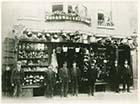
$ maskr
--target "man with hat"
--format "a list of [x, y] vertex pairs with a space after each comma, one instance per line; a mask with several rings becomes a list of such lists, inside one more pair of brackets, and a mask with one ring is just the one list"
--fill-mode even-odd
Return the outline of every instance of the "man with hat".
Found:
[[120, 65], [119, 67], [118, 62], [119, 61], [115, 60], [114, 71], [113, 70], [114, 74], [112, 72], [112, 76], [114, 80], [112, 80], [113, 82], [116, 93], [119, 93], [119, 87], [121, 78], [120, 69]]
[[94, 95], [94, 89], [97, 76], [97, 68], [95, 64], [96, 62], [95, 60], [91, 65], [89, 69], [88, 70], [88, 81], [89, 91], [89, 95], [95, 96]]
[[124, 65], [122, 70], [123, 84], [123, 91], [125, 91], [126, 90], [126, 86], [127, 86], [127, 92], [130, 92], [130, 85], [131, 71], [129, 64], [128, 66], [128, 62], [129, 61], [125, 60]]
[[11, 81], [12, 86], [14, 87], [14, 91], [13, 95], [16, 97], [20, 97], [22, 92], [22, 86], [24, 79], [24, 72], [21, 68], [21, 62], [19, 61], [17, 61], [16, 67], [12, 70]]
[[71, 75], [72, 89], [72, 93], [73, 97], [74, 95], [78, 96], [79, 84], [78, 84], [80, 77], [80, 70], [77, 66], [76, 62], [73, 62], [71, 70]]
[[64, 61], [63, 66], [64, 67], [60, 68], [59, 73], [59, 77], [61, 84], [61, 96], [66, 97], [67, 97], [68, 89], [69, 82], [70, 78], [70, 73], [68, 68], [67, 67], [67, 62], [65, 62]]
[[47, 69], [44, 74], [44, 78], [45, 76], [44, 80], [44, 84], [46, 88], [45, 89], [45, 96], [51, 98], [52, 98], [54, 93], [54, 90], [55, 80], [56, 82], [55, 77], [55, 72], [53, 70], [53, 66], [51, 65], [49, 65], [48, 68], [45, 69]]

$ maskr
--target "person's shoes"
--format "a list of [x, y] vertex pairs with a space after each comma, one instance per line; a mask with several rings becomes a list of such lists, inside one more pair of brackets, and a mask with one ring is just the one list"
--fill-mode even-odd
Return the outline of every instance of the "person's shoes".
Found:
[[67, 97], [67, 95], [64, 95], [64, 97]]
[[131, 93], [132, 92], [128, 90], [127, 92]]
[[92, 96], [94, 96], [94, 93], [92, 93]]
[[125, 92], [127, 90], [123, 89], [122, 88], [122, 92]]
[[119, 93], [119, 91], [116, 91], [116, 93]]
[[88, 96], [91, 96], [90, 92], [89, 94], [88, 92]]

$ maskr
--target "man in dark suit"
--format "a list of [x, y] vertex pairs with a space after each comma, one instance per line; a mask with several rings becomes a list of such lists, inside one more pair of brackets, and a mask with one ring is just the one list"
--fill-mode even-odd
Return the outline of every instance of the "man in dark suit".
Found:
[[88, 69], [88, 77], [89, 91], [89, 95], [90, 95], [94, 96], [94, 89], [97, 76], [97, 68], [95, 64], [96, 63], [92, 63], [91, 68]]
[[22, 86], [24, 79], [24, 72], [21, 68], [21, 62], [19, 61], [17, 61], [17, 64], [15, 69], [13, 70], [12, 71], [11, 79], [11, 83], [14, 88], [14, 93], [12, 94], [16, 97], [20, 97], [22, 93]]
[[66, 97], [67, 97], [68, 90], [68, 86], [70, 78], [70, 73], [68, 68], [67, 67], [67, 62], [64, 62], [63, 66], [64, 67], [60, 68], [59, 73], [60, 82], [62, 82], [61, 85], [61, 96]]
[[4, 92], [4, 96], [11, 96], [11, 95], [13, 91], [12, 90], [11, 81], [10, 83], [11, 79], [11, 67], [10, 66], [6, 66], [3, 68], [2, 77], [2, 91]]
[[44, 74], [44, 78], [45, 92], [45, 96], [51, 98], [53, 97], [54, 90], [55, 80], [56, 82], [55, 77], [55, 72], [53, 70], [53, 66], [51, 65], [50, 64]]
[[122, 69], [122, 73], [123, 81], [123, 91], [125, 91], [126, 90], [126, 86], [127, 86], [127, 92], [130, 92], [130, 85], [131, 71], [129, 64], [128, 66], [128, 63], [127, 59], [124, 63], [124, 65]]
[[114, 80], [113, 79], [114, 86], [116, 93], [119, 93], [119, 88], [121, 77], [120, 73], [121, 75], [120, 71], [120, 67], [118, 65], [118, 61], [115, 61], [114, 70], [113, 78]]
[[74, 95], [78, 96], [79, 84], [78, 84], [80, 76], [80, 69], [76, 66], [76, 62], [73, 62], [71, 70], [71, 75], [72, 89], [72, 93], [73, 97]]

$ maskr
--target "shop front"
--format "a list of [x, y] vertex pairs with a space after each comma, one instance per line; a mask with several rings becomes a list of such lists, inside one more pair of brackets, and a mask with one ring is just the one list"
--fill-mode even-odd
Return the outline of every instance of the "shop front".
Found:
[[[91, 35], [88, 35], [79, 31], [67, 32], [62, 31], [58, 32], [38, 32], [31, 30], [25, 29], [20, 37], [14, 39], [16, 40], [15, 45], [15, 59], [16, 61], [20, 61], [22, 63], [21, 67], [25, 74], [24, 78], [24, 82], [22, 86], [23, 92], [22, 96], [44, 96], [44, 73], [50, 63], [53, 67], [53, 70], [56, 74], [56, 81], [54, 90], [56, 96], [60, 94], [60, 87], [61, 83], [59, 79], [59, 70], [62, 66], [64, 62], [67, 62], [68, 68], [69, 69], [73, 68], [72, 67], [72, 63], [75, 62], [77, 63], [77, 68], [78, 66], [80, 70], [79, 89], [79, 93], [88, 93], [88, 73], [87, 73], [92, 64], [96, 64], [97, 74], [95, 86], [95, 91], [100, 91], [113, 90], [112, 84], [114, 76], [114, 66], [116, 61], [118, 62], [118, 66], [116, 67], [120, 67], [123, 66], [124, 61], [127, 60], [129, 65], [132, 67], [131, 62], [130, 52], [130, 48], [128, 44], [124, 43], [122, 38], [117, 38], [99, 37]], [[71, 93], [71, 79], [69, 82], [69, 93]], [[131, 85], [133, 85], [133, 80], [132, 78]], [[94, 41], [90, 41], [92, 40], [94, 36]], [[133, 73], [132, 69], [130, 73]]]

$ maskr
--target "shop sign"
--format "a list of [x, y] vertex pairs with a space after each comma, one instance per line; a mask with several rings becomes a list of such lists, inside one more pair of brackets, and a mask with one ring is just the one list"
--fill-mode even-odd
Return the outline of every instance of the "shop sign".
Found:
[[81, 17], [77, 15], [73, 15], [63, 14], [64, 15], [58, 14], [60, 15], [56, 14], [58, 15], [55, 14], [53, 15], [47, 15], [45, 16], [45, 20], [46, 22], [51, 21], [67, 21], [80, 22], [85, 24], [89, 26], [91, 26], [91, 19], [86, 17]]

